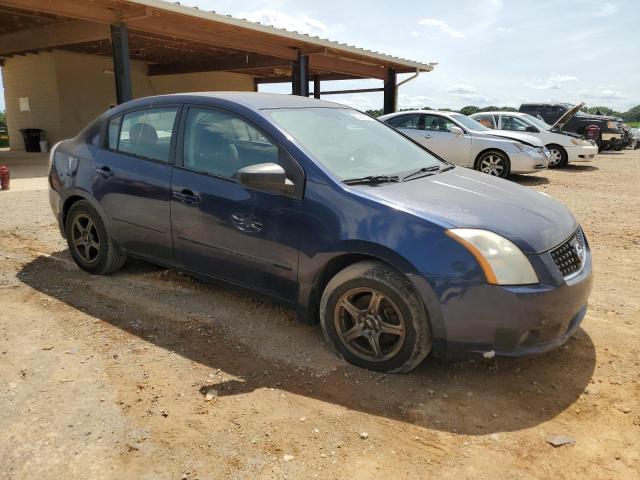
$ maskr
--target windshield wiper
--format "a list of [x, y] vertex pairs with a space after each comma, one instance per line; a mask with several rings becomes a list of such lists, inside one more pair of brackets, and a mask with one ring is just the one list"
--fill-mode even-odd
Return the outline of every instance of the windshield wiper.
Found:
[[421, 174], [431, 172], [440, 171], [440, 167], [438, 166], [432, 166], [430, 167], [423, 167], [415, 171], [410, 173], [402, 178], [402, 181], [405, 181], [411, 178]]
[[342, 182], [348, 185], [363, 184], [376, 184], [383, 183], [400, 182], [400, 178], [396, 175], [391, 176], [387, 175], [373, 175], [365, 177], [348, 179], [346, 179]]

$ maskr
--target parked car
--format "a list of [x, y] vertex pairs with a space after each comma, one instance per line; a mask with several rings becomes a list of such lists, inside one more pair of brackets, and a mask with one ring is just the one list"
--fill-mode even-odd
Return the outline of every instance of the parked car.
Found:
[[587, 140], [576, 134], [558, 131], [556, 124], [552, 126], [541, 120], [524, 113], [516, 112], [496, 112], [482, 112], [471, 115], [471, 117], [489, 128], [510, 133], [514, 131], [525, 133], [538, 138], [547, 148], [551, 154], [549, 162], [549, 168], [563, 167], [570, 162], [583, 162], [593, 160], [598, 151], [597, 144], [592, 140]]
[[[520, 105], [519, 111], [541, 119], [550, 125], [554, 125], [555, 129], [564, 132], [571, 132], [576, 133], [582, 136], [585, 135], [586, 128], [594, 124], [600, 128], [600, 135], [596, 142], [600, 151], [618, 147], [623, 138], [622, 121], [614, 117], [595, 115], [590, 115], [580, 111], [584, 104], [573, 105], [566, 103], [529, 103]], [[577, 111], [564, 122], [559, 122], [561, 117], [577, 107]]]
[[562, 344], [577, 330], [585, 314], [592, 283], [590, 247], [575, 217], [564, 205], [534, 190], [449, 164], [387, 125], [353, 109], [333, 103], [295, 96], [241, 92], [164, 95], [134, 100], [105, 112], [75, 137], [55, 145], [51, 153], [49, 199], [72, 258], [83, 271], [103, 275], [121, 268], [128, 256], [140, 258], [205, 279], [217, 278], [258, 291], [295, 306], [301, 321], [320, 322], [326, 339], [343, 358], [356, 365], [386, 372], [404, 372], [416, 367], [430, 351], [439, 358], [466, 351], [521, 355], [544, 351]]
[[0, 122], [0, 147], [7, 147], [9, 144], [8, 129], [6, 125], [2, 122]]
[[619, 151], [629, 147], [629, 148], [634, 149], [634, 136], [631, 127], [628, 125], [623, 123], [623, 138], [620, 145], [618, 149]]
[[635, 149], [633, 150], [640, 148], [640, 128], [635, 128], [633, 129], [632, 130], [633, 142], [631, 147], [629, 148]]
[[460, 166], [471, 168], [488, 174], [505, 178], [510, 174], [523, 173], [531, 173], [546, 169], [551, 156], [538, 139], [522, 133], [512, 132], [508, 135], [499, 135], [467, 116], [453, 112], [416, 110], [399, 112], [382, 116], [378, 118], [394, 127], [448, 161]]

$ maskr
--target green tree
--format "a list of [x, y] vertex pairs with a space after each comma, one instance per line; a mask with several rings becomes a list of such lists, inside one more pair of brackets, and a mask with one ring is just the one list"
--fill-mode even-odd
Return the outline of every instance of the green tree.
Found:
[[640, 122], [640, 105], [636, 105], [636, 106], [630, 109], [622, 114], [622, 118], [626, 121], [631, 122]]

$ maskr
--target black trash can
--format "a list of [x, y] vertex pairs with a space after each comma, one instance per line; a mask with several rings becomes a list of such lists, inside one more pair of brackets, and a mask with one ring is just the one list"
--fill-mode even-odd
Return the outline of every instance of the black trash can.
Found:
[[42, 137], [43, 130], [39, 129], [22, 129], [20, 130], [22, 134], [26, 151], [29, 152], [40, 152], [40, 141]]

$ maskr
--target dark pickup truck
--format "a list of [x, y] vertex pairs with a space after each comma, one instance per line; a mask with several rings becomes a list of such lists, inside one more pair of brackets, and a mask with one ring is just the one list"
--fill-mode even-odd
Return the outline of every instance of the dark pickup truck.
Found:
[[[584, 135], [586, 127], [593, 125], [600, 127], [600, 136], [596, 141], [600, 150], [615, 149], [620, 148], [623, 140], [624, 134], [622, 127], [622, 120], [614, 117], [587, 114], [578, 110], [583, 104], [577, 105], [573, 105], [566, 103], [527, 103], [520, 106], [519, 111], [540, 118], [550, 125], [554, 125], [554, 129], [565, 132], [571, 132]], [[568, 117], [565, 123], [557, 121], [563, 116]], [[570, 110], [576, 110], [573, 115], [566, 115]]]

